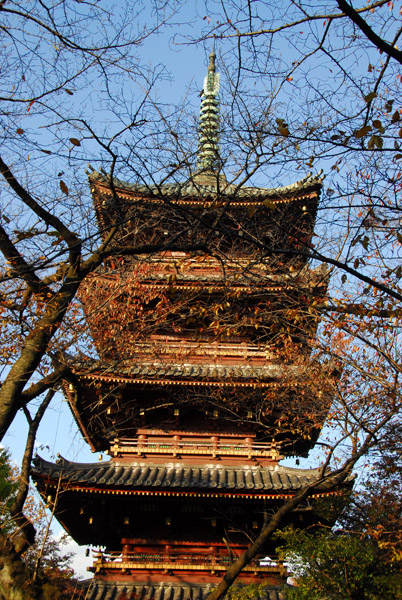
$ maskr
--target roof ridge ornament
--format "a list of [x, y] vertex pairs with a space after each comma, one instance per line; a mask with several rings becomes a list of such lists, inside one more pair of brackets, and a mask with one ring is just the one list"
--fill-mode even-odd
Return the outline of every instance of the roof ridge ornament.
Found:
[[201, 92], [201, 102], [199, 122], [199, 138], [197, 164], [198, 172], [211, 173], [218, 173], [220, 169], [219, 141], [220, 135], [220, 105], [219, 98], [220, 76], [216, 71], [216, 67], [215, 63], [216, 57], [214, 47], [209, 56], [208, 72], [204, 80], [203, 88]]

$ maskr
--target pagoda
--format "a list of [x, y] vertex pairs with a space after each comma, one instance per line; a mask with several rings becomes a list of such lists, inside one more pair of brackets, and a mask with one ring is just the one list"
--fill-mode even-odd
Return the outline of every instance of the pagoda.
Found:
[[[326, 268], [311, 269], [301, 249], [311, 241], [323, 177], [311, 175], [295, 184], [274, 189], [240, 186], [228, 182], [223, 172], [219, 149], [219, 80], [212, 51], [202, 93], [196, 173], [183, 183], [152, 185], [131, 184], [93, 172], [89, 178], [99, 229], [105, 240], [116, 223], [116, 255], [83, 282], [80, 295], [98, 357], [70, 361], [71, 373], [64, 383], [64, 391], [80, 431], [94, 452], [107, 453], [110, 459], [83, 465], [61, 458], [54, 464], [36, 456], [33, 477], [40, 493], [55, 506], [55, 515], [76, 542], [97, 547], [87, 600], [140, 598], [203, 599], [216, 586], [229, 564], [245, 549], [272, 512], [302, 487], [319, 478], [319, 470], [292, 468], [278, 464], [285, 456], [306, 456], [317, 438], [330, 405], [330, 374], [311, 362], [310, 351], [318, 323], [315, 307], [325, 297], [328, 280]], [[270, 541], [262, 554], [243, 570], [239, 583], [265, 583], [269, 599], [279, 599], [279, 586], [286, 578], [286, 568], [274, 557], [274, 547]], [[315, 522], [315, 496], [290, 514], [285, 524], [308, 526]], [[156, 249], [140, 256], [131, 254], [131, 249], [140, 247]]]

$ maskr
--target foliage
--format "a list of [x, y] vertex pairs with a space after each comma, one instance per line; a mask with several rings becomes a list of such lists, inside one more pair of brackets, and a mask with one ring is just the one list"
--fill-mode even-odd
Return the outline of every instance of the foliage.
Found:
[[5, 448], [1, 448], [0, 453], [0, 525], [3, 531], [10, 533], [13, 528], [12, 522], [10, 518], [10, 507], [14, 501], [17, 491], [16, 470], [13, 466], [10, 460], [10, 454]]
[[370, 472], [361, 488], [354, 495], [348, 510], [344, 511], [340, 524], [347, 530], [364, 532], [364, 535], [375, 542], [381, 551], [382, 561], [389, 564], [402, 567], [402, 462], [400, 448], [401, 424], [387, 429], [384, 441], [377, 450], [376, 457], [373, 457]]
[[292, 589], [286, 588], [286, 597], [290, 600], [310, 599], [315, 600], [369, 600], [402, 598], [402, 577], [399, 565], [388, 563], [384, 558], [384, 553], [374, 539], [356, 532], [351, 533], [320, 531], [313, 533], [291, 529], [281, 532], [280, 536], [286, 543], [280, 549], [280, 556], [286, 559], [297, 585]]
[[[296, 588], [286, 591], [286, 597], [290, 600], [333, 598], [352, 599], [402, 598], [402, 503], [401, 499], [402, 483], [402, 467], [399, 447], [400, 427], [387, 430], [387, 440], [376, 450], [381, 452], [373, 462], [370, 474], [353, 494], [344, 508], [336, 529], [330, 530], [320, 527], [310, 531], [298, 531], [291, 529], [278, 533], [275, 538], [285, 542], [279, 550], [279, 555], [289, 563], [291, 571], [295, 578]], [[323, 506], [323, 516], [327, 512]]]
[[79, 584], [74, 574], [71, 564], [73, 556], [73, 552], [64, 552], [62, 547], [69, 543], [68, 535], [64, 534], [57, 539], [53, 536], [52, 531], [47, 529], [47, 518], [43, 517], [37, 532], [34, 545], [24, 554], [23, 559], [32, 573], [35, 572], [38, 566], [38, 559], [40, 558], [39, 568], [37, 577], [41, 580], [46, 581], [47, 588], [53, 588], [53, 592], [56, 597], [71, 597], [80, 598], [80, 593]]
[[260, 584], [252, 584], [242, 585], [236, 584], [228, 591], [227, 598], [230, 600], [255, 600], [266, 597], [266, 590], [267, 584], [262, 583]]
[[[35, 526], [37, 533], [34, 544], [25, 551], [22, 558], [32, 577], [35, 572], [34, 580], [44, 581], [47, 589], [56, 598], [66, 593], [71, 594], [71, 597], [79, 598], [79, 593], [71, 566], [72, 553], [64, 553], [62, 549], [64, 545], [68, 543], [68, 537], [65, 533], [60, 539], [55, 539], [49, 527], [49, 516], [44, 507], [36, 498], [34, 493], [31, 489], [24, 505], [25, 514]], [[1, 449], [0, 456], [0, 495], [1, 517], [0, 524], [2, 534], [6, 534], [12, 539], [17, 532], [17, 527], [11, 516], [10, 510], [15, 500], [19, 485], [20, 474], [17, 468], [11, 463], [9, 453], [6, 449]]]

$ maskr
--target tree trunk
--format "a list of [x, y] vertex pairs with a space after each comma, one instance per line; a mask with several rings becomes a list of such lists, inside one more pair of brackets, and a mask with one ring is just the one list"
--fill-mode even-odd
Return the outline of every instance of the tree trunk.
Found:
[[5, 535], [0, 532], [0, 600], [56, 600], [69, 597], [64, 593], [58, 590], [55, 584], [44, 578], [33, 581], [31, 571], [15, 551], [12, 545]]
[[14, 549], [9, 540], [2, 534], [0, 534], [0, 598], [6, 600], [43, 600], [40, 591], [40, 586], [32, 585], [30, 574], [28, 569]]

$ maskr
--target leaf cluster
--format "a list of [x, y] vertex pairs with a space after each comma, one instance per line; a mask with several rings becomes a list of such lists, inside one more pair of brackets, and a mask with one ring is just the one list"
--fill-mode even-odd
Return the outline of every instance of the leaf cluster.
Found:
[[402, 577], [399, 566], [384, 560], [384, 552], [376, 541], [365, 535], [355, 532], [334, 532], [322, 530], [313, 533], [289, 529], [277, 535], [286, 543], [278, 549], [280, 557], [288, 562], [295, 581], [295, 587], [285, 590], [287, 600], [362, 600], [394, 599], [402, 598]]

